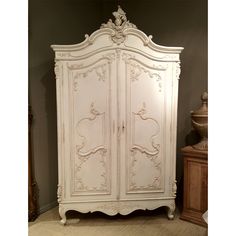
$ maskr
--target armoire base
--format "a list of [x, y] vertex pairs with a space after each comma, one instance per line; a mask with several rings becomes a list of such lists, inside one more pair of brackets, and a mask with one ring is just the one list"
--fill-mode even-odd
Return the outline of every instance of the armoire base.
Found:
[[118, 214], [118, 213], [122, 215], [127, 215], [136, 210], [152, 210], [165, 206], [167, 207], [167, 215], [168, 219], [172, 220], [174, 219], [175, 207], [175, 200], [173, 199], [166, 199], [162, 200], [158, 199], [159, 200], [137, 200], [133, 201], [129, 200], [124, 201], [96, 202], [64, 202], [59, 204], [59, 212], [61, 219], [60, 223], [64, 225], [65, 225], [67, 220], [66, 217], [66, 212], [70, 210], [74, 210], [83, 213], [94, 212], [99, 211], [111, 216]]

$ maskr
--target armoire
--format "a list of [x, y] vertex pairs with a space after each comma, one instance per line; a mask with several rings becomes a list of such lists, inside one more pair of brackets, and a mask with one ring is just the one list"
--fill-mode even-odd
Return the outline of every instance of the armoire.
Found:
[[85, 34], [85, 40], [79, 44], [69, 45], [51, 45], [55, 53], [55, 65], [57, 104], [58, 147], [58, 191], [57, 191], [61, 223], [66, 224], [66, 211], [75, 210], [82, 213], [99, 211], [111, 215], [120, 214], [125, 215], [139, 209], [145, 209], [152, 210], [163, 206], [167, 206], [167, 213], [169, 220], [174, 218], [176, 190], [176, 139], [177, 119], [178, 83], [180, 72], [180, 54], [183, 49], [182, 47], [173, 47], [159, 46], [152, 41], [152, 36], [148, 36], [127, 20], [126, 14], [119, 5], [118, 10], [113, 12], [114, 20], [110, 20], [89, 36]]

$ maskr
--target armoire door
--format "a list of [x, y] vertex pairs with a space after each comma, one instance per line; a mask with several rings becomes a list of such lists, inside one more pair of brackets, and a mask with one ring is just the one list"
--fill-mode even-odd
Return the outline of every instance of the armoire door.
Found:
[[117, 132], [117, 111], [116, 107], [117, 101], [116, 82], [114, 78], [116, 74], [115, 52], [111, 50], [90, 55], [86, 55], [80, 60], [75, 60], [64, 62], [66, 68], [64, 78], [68, 79], [64, 81], [66, 84], [64, 97], [69, 99], [64, 111], [67, 117], [66, 122], [68, 134], [64, 134], [66, 139], [68, 137], [65, 153], [65, 172], [66, 199], [78, 201], [99, 200], [111, 200], [116, 198], [117, 174], [116, 170], [117, 150], [116, 138]]
[[120, 199], [142, 199], [164, 197], [169, 183], [170, 172], [168, 162], [170, 162], [169, 154], [166, 145], [170, 145], [170, 136], [169, 138], [171, 119], [170, 115], [171, 103], [171, 85], [172, 81], [167, 78], [171, 78], [170, 73], [172, 73], [171, 64], [148, 57], [144, 54], [127, 51], [122, 51], [121, 58], [120, 68], [123, 73], [121, 80], [120, 99], [119, 97], [120, 107], [120, 124], [122, 132], [119, 148], [120, 152], [119, 158], [120, 162], [120, 181], [121, 185], [120, 194]]

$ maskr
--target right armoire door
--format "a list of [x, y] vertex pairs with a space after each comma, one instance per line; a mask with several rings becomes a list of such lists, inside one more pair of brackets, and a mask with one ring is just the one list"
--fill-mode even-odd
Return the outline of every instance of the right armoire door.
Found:
[[172, 98], [173, 94], [172, 87], [172, 63], [159, 61], [143, 53], [121, 50], [118, 64], [118, 70], [120, 73], [117, 80], [118, 94], [118, 109], [119, 117], [118, 121], [119, 125], [118, 142], [118, 157], [119, 161], [118, 178], [120, 181], [120, 197], [122, 200], [129, 199], [141, 199], [163, 197], [167, 197], [172, 190], [174, 176], [172, 176], [171, 165], [174, 160], [171, 160], [171, 146], [171, 120]]

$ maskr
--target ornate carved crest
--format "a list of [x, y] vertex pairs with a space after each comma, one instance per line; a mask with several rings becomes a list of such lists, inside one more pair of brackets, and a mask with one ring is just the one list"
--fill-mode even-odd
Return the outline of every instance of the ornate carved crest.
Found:
[[110, 18], [107, 23], [103, 23], [100, 28], [109, 28], [114, 30], [115, 32], [113, 36], [112, 34], [112, 40], [119, 45], [120, 43], [124, 42], [125, 38], [124, 30], [128, 28], [137, 28], [134, 24], [130, 23], [127, 19], [126, 14], [118, 4], [118, 10], [115, 12], [113, 12], [113, 16], [115, 17], [115, 21], [114, 24]]

